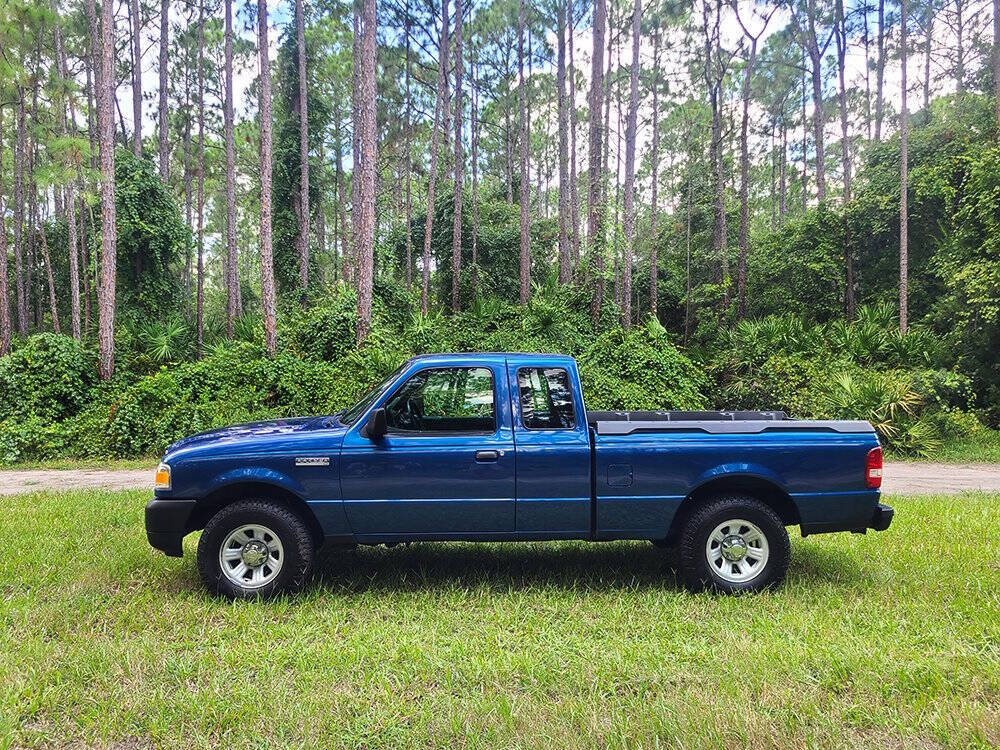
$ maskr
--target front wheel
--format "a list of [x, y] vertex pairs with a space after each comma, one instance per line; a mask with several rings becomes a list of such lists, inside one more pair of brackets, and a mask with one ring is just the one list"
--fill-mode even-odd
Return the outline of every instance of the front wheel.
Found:
[[786, 576], [790, 555], [789, 537], [781, 520], [771, 508], [752, 497], [734, 495], [716, 498], [694, 512], [684, 525], [679, 540], [680, 575], [686, 586], [694, 592], [706, 588], [729, 594], [759, 591], [779, 584]]
[[201, 578], [210, 592], [233, 598], [267, 598], [296, 591], [302, 587], [311, 568], [314, 554], [314, 543], [309, 530], [297, 514], [285, 506], [264, 500], [248, 500], [234, 503], [223, 508], [208, 522], [199, 542], [197, 559]]

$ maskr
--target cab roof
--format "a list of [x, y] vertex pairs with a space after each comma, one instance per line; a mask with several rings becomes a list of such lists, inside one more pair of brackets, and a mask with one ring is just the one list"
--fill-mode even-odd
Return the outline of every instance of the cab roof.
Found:
[[435, 353], [419, 355], [411, 358], [410, 362], [444, 362], [453, 363], [457, 360], [468, 362], [495, 363], [505, 362], [509, 359], [516, 359], [520, 362], [537, 362], [541, 363], [564, 362], [573, 362], [573, 357], [564, 354], [509, 352], [455, 352], [453, 353]]

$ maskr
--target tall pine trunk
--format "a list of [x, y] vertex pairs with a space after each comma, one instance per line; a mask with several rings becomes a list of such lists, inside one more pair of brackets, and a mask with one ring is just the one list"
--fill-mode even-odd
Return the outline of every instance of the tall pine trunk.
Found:
[[652, 115], [651, 163], [651, 191], [649, 296], [650, 314], [655, 319], [658, 315], [658, 230], [659, 148], [659, 72], [660, 50], [660, 20], [657, 16], [654, 29], [653, 48]]
[[461, 253], [462, 247], [462, 212], [463, 160], [464, 162], [462, 134], [463, 94], [463, 53], [462, 49], [463, 17], [462, 0], [455, 0], [455, 12], [456, 16], [454, 42], [455, 68], [454, 145], [454, 168], [453, 221], [451, 271], [452, 276], [451, 299], [452, 310], [457, 313], [460, 309]]
[[530, 225], [529, 206], [528, 141], [529, 135], [526, 108], [526, 91], [527, 81], [524, 74], [524, 50], [526, 15], [526, 0], [519, 0], [518, 9], [518, 58], [519, 88], [520, 178], [519, 182], [520, 216], [519, 289], [519, 300], [521, 304], [527, 303], [530, 295], [530, 240], [529, 229]]
[[637, 117], [639, 102], [639, 64], [642, 9], [641, 0], [635, 0], [632, 25], [632, 54], [630, 84], [630, 97], [626, 127], [626, 157], [625, 161], [624, 228], [625, 238], [622, 280], [622, 321], [626, 329], [632, 325], [632, 270], [633, 258], [636, 253], [636, 212], [634, 191], [635, 179], [635, 159], [637, 128]]
[[[405, 69], [404, 78], [406, 118], [405, 129], [405, 168], [406, 176], [405, 199], [405, 227], [406, 231], [405, 244], [405, 282], [408, 291], [412, 286], [412, 269], [413, 263], [412, 250], [412, 106], [410, 44], [411, 46], [411, 27], [410, 0], [406, 0], [404, 12], [405, 56]], [[475, 122], [473, 122], [473, 137], [475, 140]]]
[[262, 288], [262, 306], [266, 348], [270, 355], [274, 355], [277, 347], [276, 314], [276, 297], [273, 260], [272, 231], [272, 102], [267, 17], [267, 0], [257, 0], [257, 10], [258, 20], [257, 39], [260, 74], [258, 90], [259, 103], [260, 157], [260, 229], [259, 233]]
[[235, 150], [234, 127], [233, 76], [233, 45], [232, 0], [224, 0], [225, 27], [224, 32], [224, 85], [225, 89], [224, 108], [224, 131], [226, 170], [225, 180], [226, 204], [226, 248], [225, 281], [227, 296], [226, 314], [227, 328], [227, 337], [231, 339], [234, 334], [234, 325], [239, 305], [238, 288], [238, 266], [236, 232], [235, 187]]
[[907, 93], [907, 0], [901, 0], [900, 9], [901, 38], [900, 43], [901, 67], [900, 151], [900, 244], [899, 267], [899, 332], [906, 333], [908, 325], [908, 209], [907, 200], [908, 178], [908, 118]]
[[205, 142], [204, 128], [205, 122], [205, 71], [204, 48], [205, 44], [204, 21], [204, 0], [199, 0], [199, 15], [197, 45], [197, 61], [198, 69], [197, 76], [198, 98], [198, 131], [196, 209], [197, 220], [196, 237], [197, 246], [196, 271], [196, 329], [197, 357], [202, 355], [204, 332], [204, 226]]
[[[16, 121], [16, 133], [13, 157], [14, 166], [13, 201], [13, 230], [16, 296], [17, 328], [19, 335], [23, 336], [27, 335], [28, 325], [28, 312], [27, 289], [25, 262], [24, 209], [24, 189], [26, 118], [23, 87], [17, 86], [16, 91], [17, 98]], [[95, 39], [98, 33], [95, 25], [94, 33]]]
[[1000, 0], [993, 0], [993, 27], [994, 37], [992, 51], [992, 61], [993, 71], [994, 93], [995, 118], [997, 122], [998, 134], [1000, 134]]
[[[74, 338], [79, 340], [81, 336], [80, 285], [74, 181], [70, 178], [66, 185], [66, 219], [68, 247], [71, 318], [71, 332]], [[56, 20], [53, 27], [57, 69], [60, 77], [66, 81], [70, 77], [67, 65], [60, 21]], [[59, 101], [57, 105], [60, 109], [60, 116], [63, 136], [69, 138], [69, 125], [65, 117], [67, 102]], [[72, 157], [77, 174], [81, 173], [78, 157], [75, 152]], [[75, 112], [70, 99], [69, 107], [75, 132]], [[53, 2], [53, 10], [57, 11], [57, 4]]]
[[471, 114], [471, 128], [472, 148], [471, 159], [472, 179], [471, 192], [472, 214], [471, 259], [472, 266], [471, 271], [472, 294], [474, 298], [478, 298], [478, 236], [479, 224], [478, 201], [478, 146], [479, 142], [478, 97], [477, 65], [475, 58], [471, 64], [471, 85], [472, 91]]
[[[839, 111], [841, 124], [841, 140], [844, 207], [851, 201], [852, 186], [851, 143], [850, 144], [846, 83], [846, 58], [848, 50], [847, 26], [843, 0], [835, 0], [835, 31], [837, 54]], [[851, 249], [850, 229], [846, 208], [843, 217], [843, 238], [845, 273], [845, 309], [847, 320], [853, 319], [855, 313], [854, 264]]]
[[876, 143], [880, 142], [884, 113], [884, 78], [886, 58], [885, 39], [885, 0], [878, 0], [877, 44], [876, 77], [876, 94], [874, 139]]
[[602, 158], [602, 138], [600, 114], [602, 109], [604, 62], [603, 58], [607, 11], [606, 0], [595, 0], [593, 26], [593, 44], [591, 82], [589, 102], [588, 209], [588, 221], [587, 234], [596, 280], [591, 312], [594, 328], [598, 325], [603, 305], [604, 285], [603, 231], [602, 178], [601, 170]]
[[160, 0], [159, 76], [158, 148], [159, 156], [159, 172], [161, 180], [165, 183], [169, 182], [170, 164], [169, 156], [168, 127], [168, 66], [169, 32], [169, 0]]
[[374, 260], [376, 151], [376, 0], [363, 0], [362, 19], [361, 64], [359, 87], [362, 105], [357, 113], [359, 130], [360, 156], [354, 171], [360, 175], [358, 215], [358, 234], [356, 240], [358, 272], [357, 343], [364, 343], [370, 332], [371, 326]]
[[299, 136], [299, 184], [297, 208], [298, 218], [298, 233], [296, 241], [299, 263], [299, 276], [303, 305], [307, 300], [309, 281], [309, 246], [310, 220], [309, 171], [308, 92], [307, 83], [304, 4], [303, 0], [295, 0], [297, 51]]
[[130, 0], [130, 4], [132, 59], [133, 128], [132, 151], [137, 158], [141, 158], [142, 154], [142, 82], [141, 59], [141, 23], [138, 0]]
[[7, 214], [4, 206], [3, 191], [4, 182], [3, 175], [3, 107], [0, 105], [0, 357], [9, 353], [10, 349], [12, 332], [11, 327], [8, 266]]
[[563, 284], [569, 283], [572, 276], [570, 243], [568, 226], [569, 216], [569, 146], [568, 139], [569, 119], [568, 104], [566, 94], [566, 19], [568, 0], [558, 0], [557, 98], [558, 118], [559, 162], [558, 238], [559, 282]]
[[434, 201], [438, 167], [438, 150], [446, 73], [448, 52], [449, 4], [448, 0], [441, 0], [441, 21], [442, 25], [439, 44], [439, 58], [437, 82], [437, 90], [431, 139], [430, 169], [428, 179], [426, 215], [423, 241], [422, 264], [421, 313], [426, 316], [428, 312], [431, 253], [431, 236], [433, 225]]
[[[96, 80], [96, 100], [98, 119], [99, 160], [101, 175], [101, 241], [100, 278], [97, 291], [99, 323], [98, 330], [99, 357], [98, 366], [100, 378], [110, 380], [114, 371], [114, 332], [116, 296], [116, 210], [114, 190], [115, 166], [114, 147], [115, 126], [113, 117], [114, 95], [113, 67], [115, 46], [113, 4], [109, 2], [102, 2], [99, 27], [92, 21], [96, 20], [95, 0], [88, 0], [88, 15], [91, 19], [91, 44], [95, 53]], [[98, 63], [96, 56], [98, 48], [101, 54]]]
[[570, 208], [571, 272], [575, 275], [578, 269], [580, 258], [580, 238], [578, 210], [579, 206], [577, 162], [577, 120], [576, 97], [576, 68], [574, 62], [575, 21], [573, 4], [567, 0], [569, 34], [568, 47], [568, 74], [569, 84], [568, 88], [570, 121], [570, 146], [569, 150], [570, 162]]

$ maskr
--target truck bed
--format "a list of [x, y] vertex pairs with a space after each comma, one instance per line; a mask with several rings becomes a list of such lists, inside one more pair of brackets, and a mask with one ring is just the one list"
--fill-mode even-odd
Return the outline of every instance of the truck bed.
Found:
[[620, 436], [642, 433], [673, 432], [699, 432], [713, 434], [756, 434], [764, 432], [821, 432], [849, 434], [856, 433], [870, 433], [874, 430], [868, 422], [859, 420], [802, 420], [790, 419], [781, 411], [587, 411], [588, 423], [597, 435]]

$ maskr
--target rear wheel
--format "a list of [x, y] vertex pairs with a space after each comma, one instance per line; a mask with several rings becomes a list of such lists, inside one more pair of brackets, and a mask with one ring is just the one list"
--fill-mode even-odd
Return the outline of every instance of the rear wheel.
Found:
[[787, 532], [781, 520], [771, 508], [752, 497], [733, 495], [716, 498], [693, 513], [682, 528], [678, 547], [681, 578], [688, 588], [695, 591], [707, 588], [730, 594], [759, 591], [778, 584], [784, 579], [789, 564], [790, 546]]
[[208, 522], [199, 542], [198, 565], [203, 582], [211, 592], [231, 598], [267, 598], [296, 591], [302, 587], [311, 568], [314, 555], [314, 543], [308, 528], [298, 515], [285, 506], [266, 500], [248, 500], [234, 503], [223, 508]]

